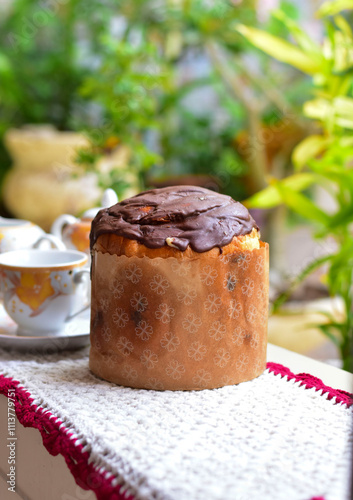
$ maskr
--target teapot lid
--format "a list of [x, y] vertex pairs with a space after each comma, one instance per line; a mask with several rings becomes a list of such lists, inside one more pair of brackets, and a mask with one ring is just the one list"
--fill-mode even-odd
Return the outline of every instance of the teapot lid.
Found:
[[118, 203], [118, 198], [114, 190], [110, 188], [104, 191], [101, 201], [101, 205], [100, 207], [96, 207], [86, 210], [83, 214], [83, 218], [91, 218], [93, 219], [99, 211], [103, 208], [107, 208], [117, 203]]

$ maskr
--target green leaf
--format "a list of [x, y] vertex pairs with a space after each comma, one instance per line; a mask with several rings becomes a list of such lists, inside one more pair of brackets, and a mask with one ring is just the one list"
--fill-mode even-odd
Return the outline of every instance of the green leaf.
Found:
[[349, 205], [344, 207], [333, 215], [331, 218], [330, 223], [328, 229], [332, 230], [334, 232], [338, 229], [346, 226], [347, 228], [353, 221], [353, 205], [352, 203]]
[[319, 73], [323, 70], [315, 58], [311, 57], [294, 45], [287, 42], [264, 31], [243, 25], [237, 25], [236, 28], [238, 32], [242, 34], [245, 38], [255, 46], [271, 56], [282, 62], [289, 64], [306, 73], [312, 75]]
[[337, 14], [343, 10], [348, 9], [353, 9], [353, 0], [326, 0], [317, 11], [317, 16], [320, 18]]
[[337, 118], [335, 121], [337, 125], [338, 125], [343, 128], [352, 129], [353, 129], [353, 117], [352, 119], [344, 118]]
[[10, 61], [6, 55], [0, 52], [0, 75], [9, 74], [12, 72], [12, 69]]
[[344, 117], [344, 116], [351, 117], [353, 116], [353, 99], [349, 97], [341, 96], [340, 97], [336, 97], [333, 102], [333, 107], [336, 114], [341, 116]]
[[320, 324], [316, 325], [324, 334], [326, 336], [338, 347], [340, 344], [340, 340], [337, 335], [337, 334], [332, 333], [331, 329], [339, 330], [340, 332], [340, 327], [343, 325], [337, 324], [339, 323], [335, 324], [328, 323], [330, 324]]
[[[244, 202], [248, 208], [261, 208], [263, 209], [272, 208], [282, 203], [282, 197], [274, 185], [270, 185], [263, 190], [257, 193]], [[295, 174], [281, 181], [283, 185], [295, 191], [301, 191], [307, 188], [317, 181], [316, 175], [308, 173], [301, 173], [299, 174]]]
[[313, 203], [310, 199], [302, 194], [295, 191], [289, 188], [283, 183], [277, 182], [275, 186], [279, 193], [282, 198], [282, 202], [284, 203], [295, 212], [303, 217], [308, 220], [322, 224], [326, 227], [330, 221], [330, 217]]
[[325, 99], [318, 98], [320, 99], [315, 99], [305, 102], [303, 108], [304, 115], [310, 118], [324, 120], [328, 118], [333, 112], [332, 105], [331, 107], [330, 103]]
[[316, 259], [309, 263], [305, 268], [293, 281], [290, 285], [285, 292], [281, 293], [275, 301], [273, 305], [273, 311], [271, 312], [276, 312], [290, 297], [293, 292], [298, 285], [303, 282], [306, 277], [310, 275], [313, 271], [317, 269], [329, 261], [332, 257], [332, 255], [327, 255]]
[[330, 141], [326, 138], [322, 136], [318, 135], [311, 135], [298, 144], [293, 151], [292, 155], [292, 159], [296, 169], [300, 169], [304, 167], [308, 162], [310, 160], [325, 150], [328, 145]]
[[335, 23], [340, 30], [348, 37], [352, 39], [353, 35], [352, 30], [349, 24], [346, 19], [342, 16], [341, 15], [337, 15], [334, 19]]
[[339, 251], [333, 256], [328, 273], [328, 282], [331, 295], [337, 294], [340, 295], [345, 299], [350, 293], [352, 284], [353, 256], [353, 238], [346, 238], [346, 241], [339, 247]]
[[315, 43], [299, 25], [285, 14], [282, 9], [278, 9], [274, 11], [273, 10], [272, 15], [283, 23], [291, 34], [302, 50], [307, 54], [314, 58], [320, 65], [325, 61], [323, 56], [322, 51], [318, 44]]
[[337, 97], [331, 102], [326, 99], [320, 98], [308, 101], [304, 104], [303, 109], [304, 113], [307, 117], [323, 121], [327, 120], [343, 128], [353, 129], [353, 98], [344, 96]]

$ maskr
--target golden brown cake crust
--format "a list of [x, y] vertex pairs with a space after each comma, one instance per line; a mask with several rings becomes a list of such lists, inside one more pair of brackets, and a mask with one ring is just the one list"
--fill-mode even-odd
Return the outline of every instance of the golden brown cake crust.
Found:
[[135, 257], [164, 258], [173, 257], [180, 260], [197, 259], [207, 260], [210, 258], [217, 258], [221, 255], [226, 255], [241, 251], [247, 251], [260, 248], [259, 239], [260, 235], [258, 230], [254, 228], [250, 234], [246, 235], [235, 236], [232, 241], [221, 249], [217, 247], [205, 252], [201, 253], [193, 251], [190, 246], [184, 251], [167, 246], [160, 248], [153, 249], [149, 248], [135, 240], [128, 239], [114, 234], [104, 234], [100, 236], [93, 247], [94, 251], [99, 251], [103, 253], [107, 253], [119, 256], [124, 255], [128, 257], [137, 256]]

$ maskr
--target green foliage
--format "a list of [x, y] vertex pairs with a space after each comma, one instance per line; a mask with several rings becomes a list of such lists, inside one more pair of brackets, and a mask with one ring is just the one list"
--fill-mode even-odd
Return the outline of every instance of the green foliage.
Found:
[[[235, 181], [247, 173], [247, 166], [237, 153], [233, 145], [236, 130], [228, 124], [222, 127], [214, 127], [212, 116], [206, 115], [196, 116], [180, 105], [177, 110], [172, 110], [172, 119], [164, 121], [164, 126], [160, 131], [161, 150], [163, 151], [163, 159], [168, 168], [168, 175], [175, 176], [200, 175], [213, 177], [222, 190], [237, 199], [243, 199], [246, 195], [244, 184]], [[152, 176], [161, 177], [160, 169], [155, 168], [151, 172]]]
[[[195, 90], [205, 87], [224, 93], [224, 82], [211, 70], [208, 75], [183, 80], [180, 68], [186, 58], [197, 54], [205, 59], [207, 42], [214, 40], [236, 54], [244, 48], [245, 42], [233, 29], [234, 22], [240, 19], [253, 23], [256, 18], [252, 0], [248, 0], [241, 9], [224, 0], [212, 3], [203, 0], [159, 3], [149, 0], [123, 1], [119, 3], [119, 13], [125, 20], [124, 28], [116, 38], [105, 37], [95, 75], [86, 79], [81, 89], [82, 96], [98, 103], [101, 110], [104, 126], [97, 129], [89, 127], [88, 132], [92, 140], [91, 152], [81, 152], [77, 161], [84, 165], [87, 160], [92, 165], [105, 150], [105, 145], [109, 137], [115, 137], [123, 144], [129, 146], [132, 154], [129, 167], [140, 177], [142, 185], [151, 179], [177, 175], [204, 174], [215, 175], [223, 190], [244, 197], [246, 193], [240, 188], [236, 188], [233, 181], [244, 173], [244, 163], [238, 156], [232, 143], [236, 128], [244, 125], [244, 121], [220, 127], [215, 126], [212, 117], [204, 113], [191, 112], [185, 102]], [[146, 178], [146, 172], [151, 169], [150, 174]], [[239, 117], [239, 105], [236, 112]]]
[[[10, 126], [18, 126], [29, 123], [51, 123], [61, 130], [71, 130], [74, 117], [78, 125], [85, 123], [84, 102], [77, 91], [85, 78], [93, 72], [93, 68], [84, 60], [88, 52], [93, 59], [101, 49], [101, 44], [97, 39], [106, 29], [105, 25], [108, 19], [109, 7], [98, 0], [93, 0], [88, 3], [83, 0], [71, 0], [65, 3], [57, 2], [47, 4], [31, 0], [16, 0], [11, 7], [8, 14], [2, 13], [0, 24], [0, 133]], [[98, 12], [99, 22], [95, 17]]]
[[[351, 11], [346, 13], [347, 18], [337, 14], [343, 9], [353, 8], [353, 1], [338, 0], [334, 2], [325, 2], [319, 10], [319, 16], [336, 15], [324, 21], [327, 35], [321, 47], [307, 37], [293, 21], [280, 14], [279, 16], [296, 42], [290, 46], [290, 50], [284, 51], [288, 43], [280, 39], [271, 39], [265, 34], [242, 26], [238, 28], [245, 37], [268, 54], [313, 76], [313, 91], [316, 97], [304, 104], [303, 112], [306, 117], [313, 119], [320, 132], [305, 138], [294, 150], [292, 160], [297, 171], [308, 170], [277, 181], [273, 180], [269, 187], [248, 200], [248, 205], [252, 207], [268, 207], [284, 203], [307, 220], [314, 224], [317, 236], [323, 238], [334, 237], [338, 245], [338, 250], [325, 258], [311, 264], [295, 281], [294, 285], [325, 260], [328, 264], [327, 283], [331, 295], [342, 297], [345, 307], [345, 318], [340, 321], [332, 318], [324, 325], [320, 325], [321, 330], [339, 346], [345, 370], [353, 371], [352, 345], [353, 340], [353, 238], [351, 227], [353, 220], [353, 172], [352, 167], [353, 147], [353, 34], [348, 21]], [[335, 201], [336, 208], [333, 213], [318, 205], [301, 192], [314, 182], [329, 192]], [[269, 44], [264, 46], [264, 35]]]
[[52, 124], [60, 130], [79, 130], [91, 121], [91, 109], [87, 100], [80, 95], [79, 90], [85, 79], [95, 72], [94, 61], [102, 49], [101, 37], [106, 33], [112, 13], [115, 9], [113, 0], [107, 0], [103, 3], [99, 0], [72, 0], [64, 2], [41, 2], [37, 0], [14, 0], [9, 6], [8, 10], [1, 10], [0, 21], [0, 186], [3, 177], [11, 162], [3, 143], [3, 135], [10, 127], [20, 127], [27, 124]]
[[104, 126], [98, 127], [88, 127], [87, 132], [91, 138], [92, 148], [90, 152], [81, 154], [78, 160], [93, 163], [97, 160], [98, 156], [104, 154], [107, 141], [115, 137], [119, 142], [129, 147], [132, 153], [132, 162], [131, 167], [140, 173], [161, 161], [159, 156], [151, 151], [142, 139], [146, 132], [159, 127], [159, 123], [156, 119], [159, 105], [158, 94], [169, 86], [168, 69], [164, 67], [163, 61], [159, 59], [155, 46], [148, 43], [134, 46], [125, 41], [115, 41], [110, 38], [105, 38], [103, 52], [94, 76], [87, 78], [81, 88], [81, 94], [85, 97], [93, 99], [99, 105], [102, 112], [101, 122]]
[[[263, 67], [259, 75], [250, 75], [241, 56], [251, 49], [250, 45], [233, 27], [238, 23], [254, 26], [258, 24], [255, 0], [244, 0], [240, 5], [227, 1], [188, 0], [157, 2], [153, 0], [71, 0], [46, 4], [36, 0], [14, 0], [9, 13], [0, 18], [0, 162], [2, 134], [9, 128], [29, 123], [49, 123], [62, 130], [83, 130], [90, 136], [92, 144], [89, 150], [78, 152], [77, 161], [83, 168], [99, 172], [101, 185], [118, 182], [94, 169], [101, 156], [110, 152], [112, 142], [129, 146], [131, 153], [129, 168], [140, 178], [142, 187], [148, 170], [153, 167], [154, 174], [163, 176], [180, 173], [216, 175], [222, 190], [240, 199], [247, 195], [247, 188], [240, 180], [245, 173], [254, 180], [263, 169], [264, 154], [260, 155], [250, 164], [237, 153], [233, 140], [236, 134], [249, 128], [249, 107], [253, 107], [259, 124], [303, 95], [292, 80], [288, 101], [276, 91], [278, 81], [285, 85], [282, 76]], [[201, 113], [189, 112], [184, 100], [191, 99], [194, 91], [203, 87], [213, 90], [218, 100], [214, 107], [222, 108], [227, 120], [220, 127], [207, 109]], [[200, 77], [196, 70], [191, 77], [183, 75], [183, 67], [189, 58], [202, 59], [208, 68]], [[278, 19], [271, 18], [267, 27], [271, 34], [281, 34], [285, 29]], [[283, 1], [280, 6], [293, 18], [298, 17], [298, 11], [293, 3]], [[225, 56], [224, 64], [215, 57], [214, 46]], [[266, 58], [258, 51], [259, 68], [266, 63]], [[234, 86], [226, 74], [231, 71], [238, 84]], [[254, 98], [245, 96], [253, 85]], [[116, 168], [113, 178], [122, 177]], [[255, 111], [255, 100], [262, 104]], [[256, 125], [254, 112], [250, 122]]]

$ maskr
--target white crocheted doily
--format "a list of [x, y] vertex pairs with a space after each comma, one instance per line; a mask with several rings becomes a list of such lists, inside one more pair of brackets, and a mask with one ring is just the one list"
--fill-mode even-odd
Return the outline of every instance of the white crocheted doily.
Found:
[[75, 435], [89, 453], [93, 463], [115, 477], [114, 481], [119, 484], [137, 499], [181, 500], [308, 500], [315, 496], [324, 496], [326, 500], [348, 500], [351, 465], [352, 434], [350, 428], [352, 420], [352, 407], [329, 400], [319, 390], [300, 388], [299, 383], [269, 372], [252, 381], [219, 389], [194, 392], [161, 392], [123, 388], [96, 378], [88, 369], [87, 349], [76, 352], [39, 356], [0, 352], [0, 370], [3, 375], [17, 379], [34, 398], [35, 404], [48, 410], [60, 419]]

